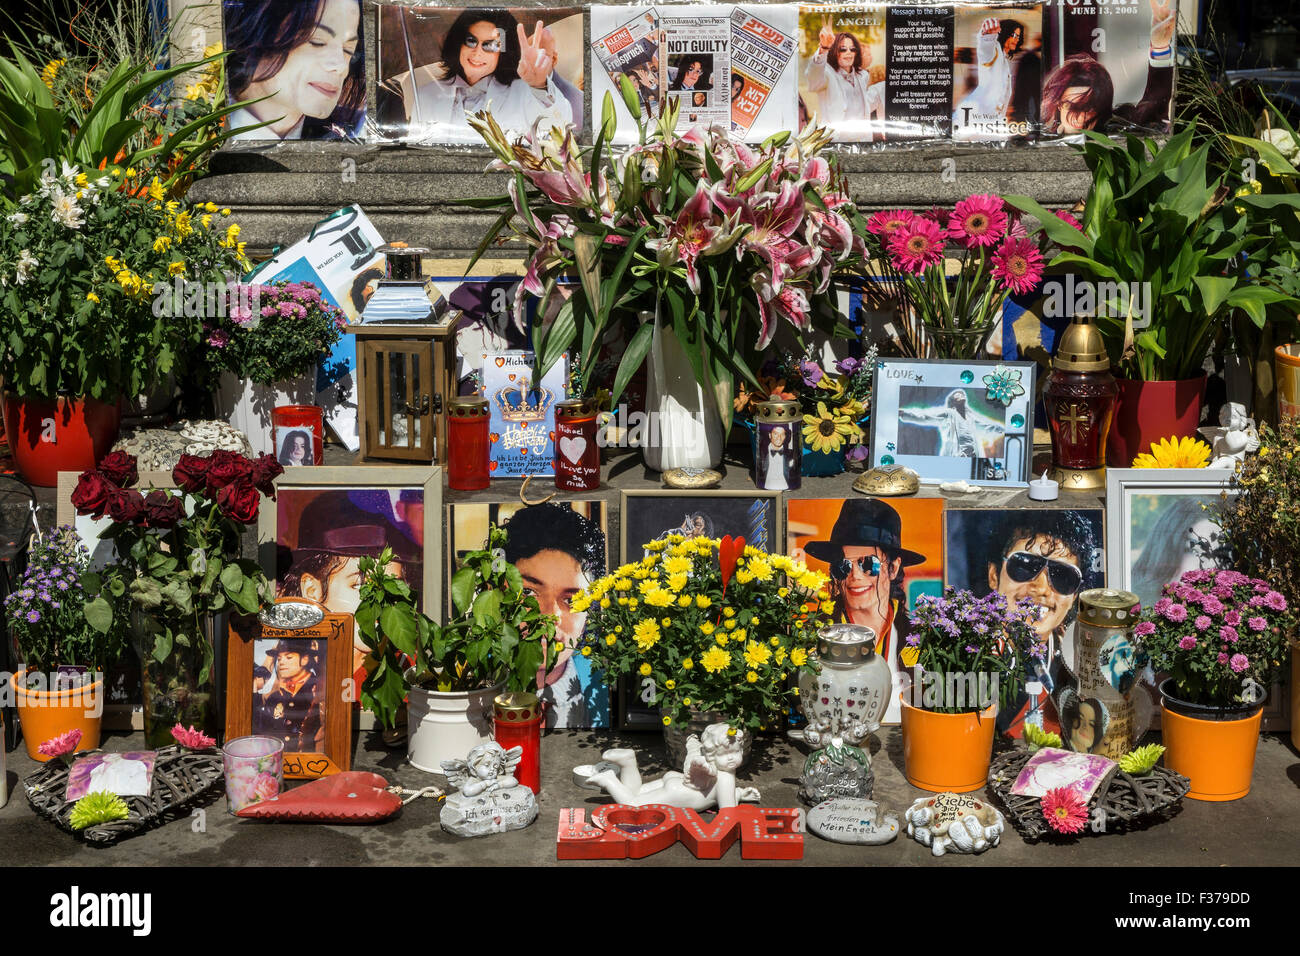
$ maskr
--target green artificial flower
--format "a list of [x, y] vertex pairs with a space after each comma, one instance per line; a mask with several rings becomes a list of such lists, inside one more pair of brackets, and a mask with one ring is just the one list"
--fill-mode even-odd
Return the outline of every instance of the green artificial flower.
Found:
[[77, 801], [72, 811], [69, 823], [74, 830], [81, 830], [92, 825], [129, 817], [129, 807], [119, 796], [105, 791], [90, 792]]
[[1148, 773], [1160, 759], [1165, 751], [1164, 746], [1157, 744], [1150, 744], [1135, 749], [1121, 756], [1118, 762], [1121, 769], [1131, 775], [1140, 775]]
[[1034, 724], [1026, 722], [1024, 726], [1023, 737], [1031, 752], [1044, 748], [1061, 748], [1062, 740], [1060, 736], [1054, 733], [1046, 731]]

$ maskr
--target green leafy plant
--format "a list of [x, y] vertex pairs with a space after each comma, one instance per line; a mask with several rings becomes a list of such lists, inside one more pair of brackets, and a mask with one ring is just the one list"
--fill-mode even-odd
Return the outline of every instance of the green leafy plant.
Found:
[[440, 626], [418, 610], [408, 585], [386, 570], [394, 555], [389, 548], [376, 558], [363, 558], [358, 565], [362, 580], [356, 617], [357, 629], [370, 652], [365, 661], [366, 678], [361, 689], [361, 704], [374, 712], [384, 727], [395, 726], [397, 712], [410, 687], [423, 686], [441, 692], [461, 692], [489, 687], [503, 681], [510, 692], [535, 690], [538, 670], [553, 667], [561, 650], [554, 638], [556, 618], [542, 614], [536, 598], [525, 590], [519, 570], [504, 558], [505, 531], [492, 525], [487, 548], [466, 554], [451, 581], [452, 618]]
[[94, 825], [127, 818], [129, 814], [129, 807], [121, 797], [108, 791], [95, 791], [85, 795], [75, 803], [69, 819], [69, 824], [73, 830], [81, 830]]
[[818, 629], [829, 622], [833, 603], [822, 598], [826, 577], [789, 558], [746, 546], [728, 580], [722, 572], [719, 541], [673, 534], [644, 546], [648, 556], [594, 582], [571, 602], [575, 612], [589, 614], [581, 653], [608, 674], [628, 674], [654, 681], [654, 703], [665, 712], [664, 722], [687, 726], [692, 710], [724, 715], [734, 729], [761, 730], [781, 718], [791, 700], [791, 688], [801, 670], [816, 668], [810, 655]]
[[1194, 125], [1161, 143], [1128, 134], [1122, 143], [1088, 130], [1082, 152], [1094, 181], [1084, 202], [1081, 233], [1027, 196], [1006, 196], [1006, 202], [1038, 218], [1046, 235], [1064, 248], [1048, 265], [1076, 267], [1097, 283], [1096, 318], [1113, 364], [1129, 377], [1146, 380], [1191, 378], [1199, 373], [1228, 316], [1239, 309], [1259, 328], [1269, 312], [1295, 312], [1300, 302], [1289, 290], [1249, 267], [1250, 259], [1270, 241], [1246, 206], [1261, 206], [1259, 196], [1228, 202], [1234, 191], [1226, 172], [1208, 169], [1209, 144], [1193, 147]]
[[1126, 773], [1136, 776], [1149, 773], [1159, 761], [1165, 752], [1165, 747], [1158, 744], [1149, 744], [1130, 751], [1119, 758], [1119, 767]]
[[1023, 726], [1023, 738], [1031, 752], [1044, 748], [1061, 748], [1062, 740], [1058, 734], [1044, 730], [1035, 724], [1030, 723], [1026, 721]]

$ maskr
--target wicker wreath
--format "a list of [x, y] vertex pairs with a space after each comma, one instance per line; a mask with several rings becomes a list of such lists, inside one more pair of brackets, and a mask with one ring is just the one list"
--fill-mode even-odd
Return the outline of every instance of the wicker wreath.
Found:
[[[1090, 820], [1099, 807], [1105, 815], [1104, 833], [1116, 832], [1166, 818], [1190, 789], [1190, 780], [1164, 767], [1159, 766], [1140, 776], [1130, 775], [1117, 767], [1089, 801]], [[1003, 807], [1012, 823], [1027, 841], [1035, 841], [1046, 835], [1058, 836], [1043, 817], [1041, 797], [1012, 794], [1011, 788], [1033, 753], [1028, 750], [1017, 748], [996, 756], [991, 763], [988, 778], [989, 791]], [[1098, 832], [1089, 827], [1086, 832]]]
[[[122, 796], [130, 812], [127, 818], [92, 825], [82, 830], [73, 829], [69, 822], [75, 803], [64, 800], [70, 769], [62, 760], [52, 760], [24, 779], [23, 784], [29, 803], [37, 813], [91, 844], [105, 845], [176, 818], [187, 805], [196, 802], [219, 786], [225, 773], [221, 753], [192, 751], [176, 746], [167, 746], [156, 751], [150, 796]], [[78, 752], [78, 757], [103, 751]]]

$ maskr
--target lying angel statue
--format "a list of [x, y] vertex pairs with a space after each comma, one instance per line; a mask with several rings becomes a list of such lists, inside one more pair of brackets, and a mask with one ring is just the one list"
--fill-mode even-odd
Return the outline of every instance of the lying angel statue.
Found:
[[479, 745], [473, 748], [464, 760], [457, 759], [440, 762], [451, 786], [459, 789], [464, 796], [471, 797], [499, 790], [507, 790], [519, 784], [512, 773], [521, 760], [523, 749], [520, 745], [506, 751], [494, 742]]
[[757, 802], [761, 797], [756, 788], [737, 787], [735, 773], [743, 761], [743, 740], [739, 734], [729, 734], [726, 722], [707, 726], [702, 736], [691, 735], [686, 742], [687, 754], [682, 772], [670, 771], [658, 780], [643, 783], [634, 750], [620, 748], [604, 751], [602, 759], [617, 766], [619, 772], [607, 768], [594, 773], [585, 782], [610, 794], [618, 803], [633, 806], [660, 804], [699, 811], [713, 808], [724, 809], [737, 806], [740, 801]]

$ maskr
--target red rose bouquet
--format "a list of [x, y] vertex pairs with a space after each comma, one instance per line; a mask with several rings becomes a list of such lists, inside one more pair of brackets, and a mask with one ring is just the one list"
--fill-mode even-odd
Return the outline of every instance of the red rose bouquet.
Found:
[[243, 533], [256, 520], [263, 494], [274, 498], [274, 479], [284, 471], [271, 454], [252, 460], [236, 453], [217, 450], [207, 457], [182, 455], [172, 474], [177, 490], [139, 490], [135, 458], [119, 451], [104, 458], [97, 469], [82, 473], [70, 500], [80, 515], [109, 518], [112, 524], [100, 537], [113, 542], [116, 559], [101, 573], [84, 575], [87, 621], [101, 633], [108, 633], [116, 617], [126, 618], [144, 674], [146, 735], [152, 747], [170, 744], [170, 728], [178, 722], [208, 730], [214, 717], [210, 709], [214, 622], [218, 614], [257, 612], [271, 596], [269, 583], [256, 561], [241, 558]]

